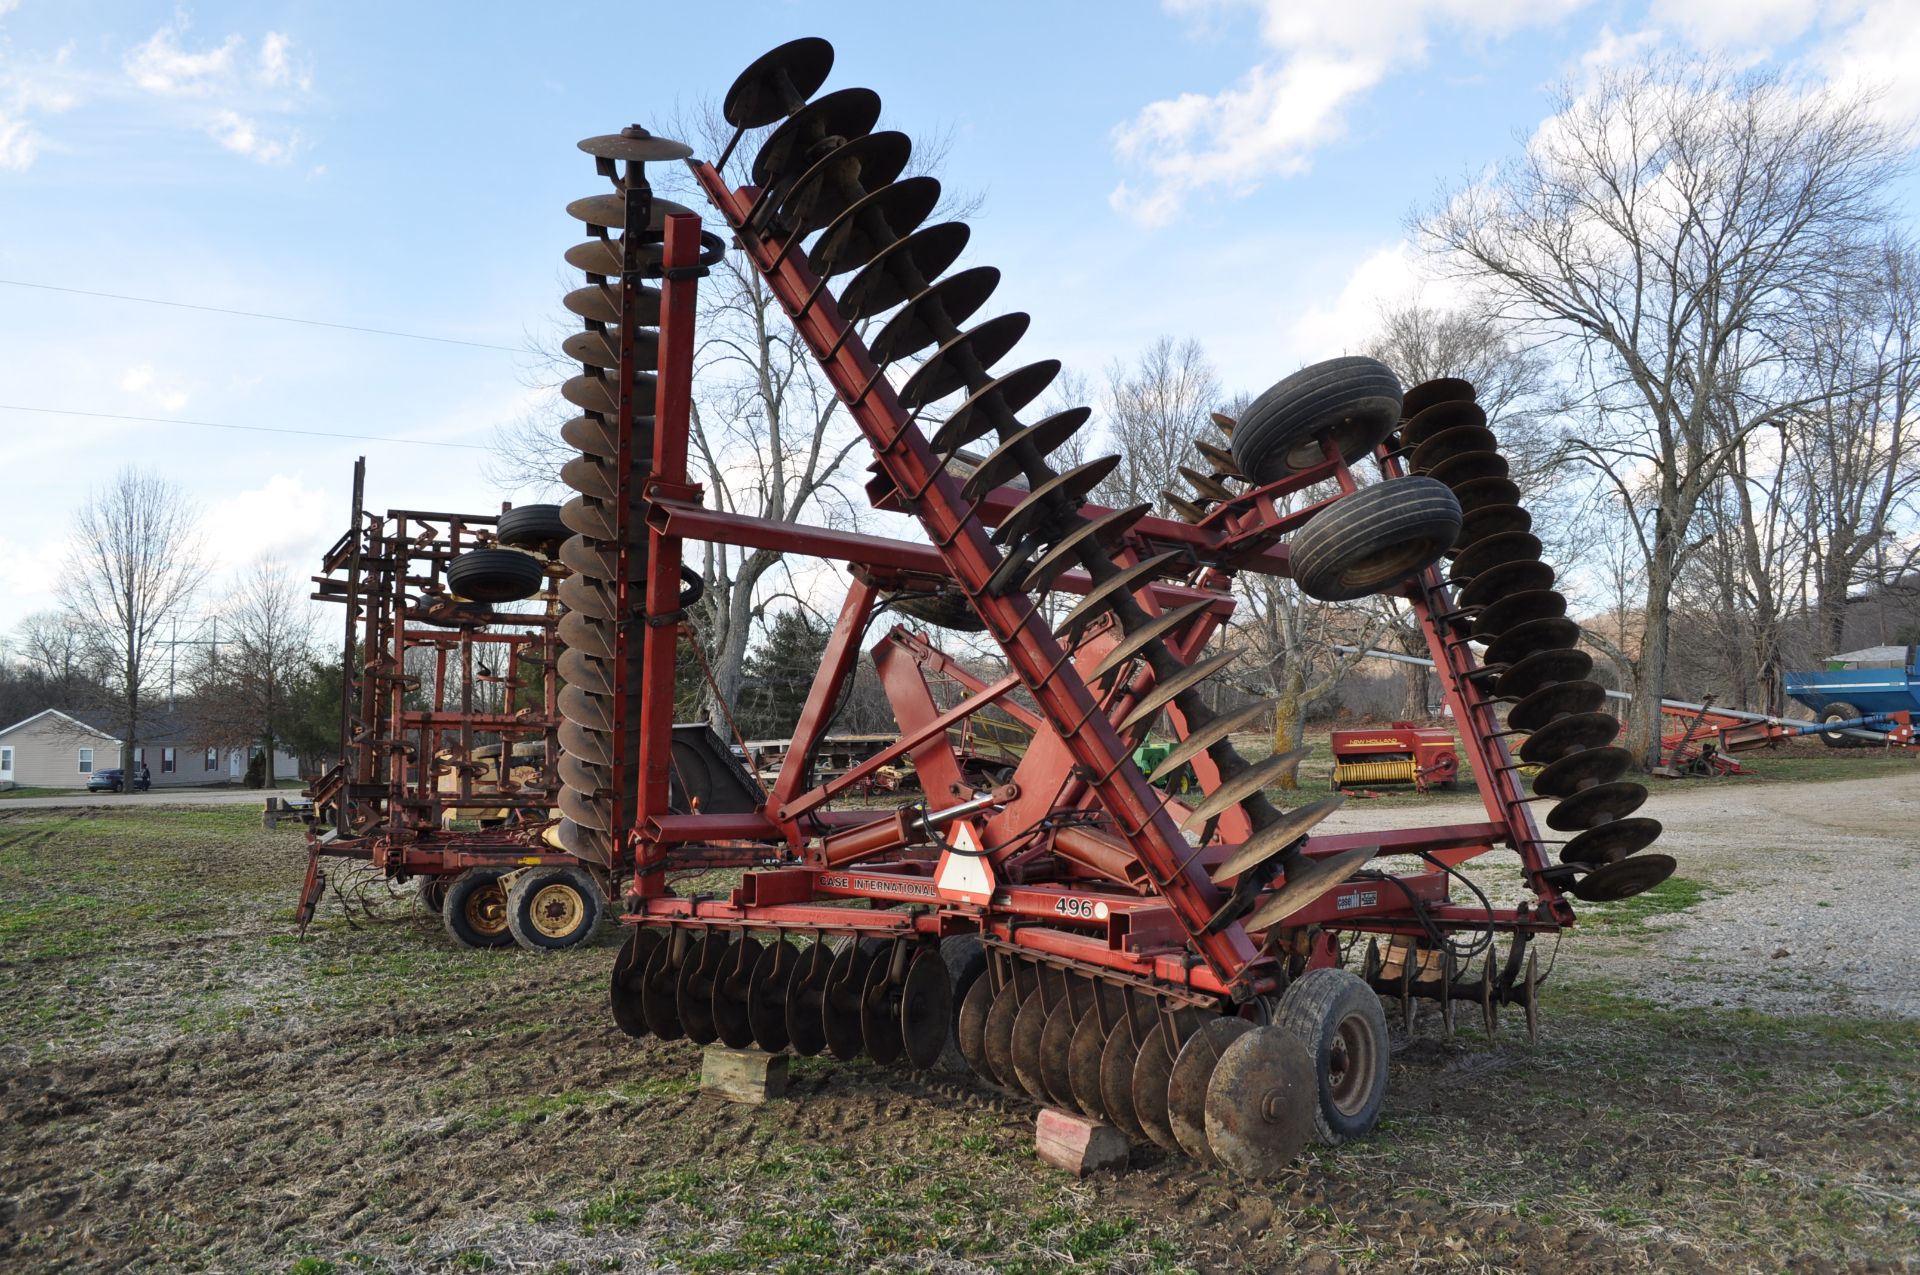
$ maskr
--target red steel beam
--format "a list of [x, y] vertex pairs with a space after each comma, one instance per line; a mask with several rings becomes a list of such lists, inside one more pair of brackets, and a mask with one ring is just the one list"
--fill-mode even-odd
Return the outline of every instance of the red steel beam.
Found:
[[1192, 861], [1191, 850], [1154, 791], [1130, 760], [1130, 752], [1054, 637], [1042, 613], [1028, 596], [989, 594], [985, 585], [1002, 558], [945, 468], [868, 355], [864, 345], [839, 316], [832, 297], [795, 254], [745, 224], [754, 192], [732, 192], [711, 164], [698, 163], [693, 172], [787, 312], [873, 448], [881, 468], [905, 497], [1024, 683], [1068, 748], [1186, 929], [1191, 942], [1214, 976], [1231, 982], [1242, 999], [1273, 986], [1270, 972], [1254, 972], [1267, 962], [1241, 926], [1233, 923], [1212, 934], [1203, 932], [1223, 896]]

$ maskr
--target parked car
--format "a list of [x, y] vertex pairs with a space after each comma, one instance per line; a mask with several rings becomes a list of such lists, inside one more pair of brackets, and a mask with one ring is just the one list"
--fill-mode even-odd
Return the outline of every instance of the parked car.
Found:
[[[123, 770], [118, 767], [94, 771], [89, 777], [86, 787], [88, 791], [125, 791], [126, 787]], [[143, 767], [133, 781], [134, 791], [148, 791], [151, 786], [150, 770]]]

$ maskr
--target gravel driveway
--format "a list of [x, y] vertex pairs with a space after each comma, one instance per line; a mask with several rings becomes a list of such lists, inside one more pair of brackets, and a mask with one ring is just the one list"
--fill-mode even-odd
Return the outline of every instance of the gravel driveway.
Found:
[[[1623, 942], [1584, 942], [1572, 976], [1673, 1006], [1725, 1006], [1778, 1014], [1841, 1014], [1920, 1019], [1920, 812], [1919, 774], [1821, 783], [1778, 783], [1732, 778], [1686, 789], [1654, 789], [1643, 811], [1667, 826], [1656, 848], [1679, 859], [1678, 876], [1703, 885], [1709, 896], [1689, 910], [1649, 918], [1647, 932]], [[1352, 801], [1321, 828], [1330, 832], [1472, 821], [1480, 817], [1476, 798], [1439, 798], [1415, 811]], [[1495, 903], [1515, 901], [1518, 879], [1504, 853], [1484, 858]]]

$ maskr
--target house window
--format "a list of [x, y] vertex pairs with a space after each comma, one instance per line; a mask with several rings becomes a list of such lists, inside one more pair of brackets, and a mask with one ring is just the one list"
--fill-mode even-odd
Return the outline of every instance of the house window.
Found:
[[78, 753], [78, 773], [89, 774], [93, 771], [94, 757], [94, 750], [90, 748], [79, 748]]
[[176, 768], [176, 750], [170, 746], [162, 749], [162, 773], [173, 773]]
[[13, 747], [0, 747], [0, 771], [11, 772], [13, 768], [14, 751]]
[[211, 772], [218, 770], [218, 748], [209, 748], [205, 750], [204, 763], [204, 771]]
[[140, 767], [145, 765], [145, 751], [144, 747], [139, 747], [134, 750], [133, 757], [136, 770]]

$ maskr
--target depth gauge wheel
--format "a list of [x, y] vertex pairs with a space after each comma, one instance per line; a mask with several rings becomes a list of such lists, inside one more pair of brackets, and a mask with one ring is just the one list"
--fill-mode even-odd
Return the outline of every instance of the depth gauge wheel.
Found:
[[1389, 1055], [1386, 1021], [1377, 994], [1360, 978], [1344, 969], [1322, 968], [1309, 971], [1286, 989], [1274, 1025], [1302, 1042], [1314, 1060], [1318, 1099], [1314, 1121], [1316, 1134], [1321, 1142], [1334, 1145], [1367, 1135], [1377, 1123], [1384, 1103]]
[[1445, 485], [1428, 477], [1393, 478], [1357, 490], [1333, 502], [1292, 536], [1288, 546], [1293, 575], [1301, 590], [1317, 600], [1333, 602], [1353, 600], [1380, 593], [1438, 561], [1458, 534], [1461, 521], [1459, 502]]
[[963, 593], [955, 588], [928, 594], [898, 594], [888, 601], [893, 610], [939, 628], [957, 632], [982, 632], [987, 627], [975, 612]]
[[496, 540], [502, 545], [535, 549], [550, 557], [556, 547], [573, 534], [561, 518], [559, 504], [531, 504], [510, 509], [501, 515], [496, 528]]
[[442, 911], [451, 878], [444, 876], [422, 877], [418, 888], [419, 899], [424, 907], [438, 914]]
[[476, 602], [495, 603], [521, 600], [533, 596], [543, 586], [545, 570], [543, 561], [529, 554], [512, 549], [490, 548], [470, 551], [453, 559], [447, 566], [447, 582], [452, 591], [461, 598]]
[[456, 876], [446, 890], [442, 910], [443, 923], [451, 937], [463, 946], [474, 948], [500, 948], [513, 943], [513, 936], [508, 927], [506, 891], [501, 884], [502, 870], [490, 868], [473, 868]]
[[1351, 463], [1368, 452], [1391, 432], [1402, 411], [1402, 387], [1393, 372], [1378, 360], [1362, 356], [1348, 356], [1315, 363], [1287, 377], [1259, 396], [1240, 418], [1232, 433], [1232, 455], [1239, 469], [1263, 485], [1320, 464], [1324, 456], [1318, 440], [1323, 432], [1331, 434], [1342, 456]]
[[505, 918], [513, 939], [522, 947], [538, 951], [560, 950], [580, 945], [590, 937], [599, 921], [602, 905], [600, 890], [584, 872], [570, 867], [537, 867], [518, 874], [506, 896]]

